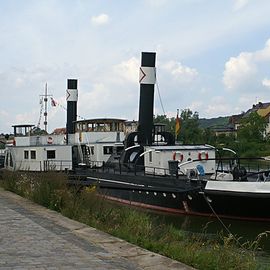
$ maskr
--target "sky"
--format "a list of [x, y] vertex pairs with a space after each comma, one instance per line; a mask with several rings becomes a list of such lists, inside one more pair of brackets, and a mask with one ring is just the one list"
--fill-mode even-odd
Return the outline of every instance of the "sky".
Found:
[[[0, 108], [0, 133], [11, 133], [13, 124], [38, 124], [41, 110], [40, 95], [44, 94], [45, 85], [47, 82], [49, 93], [57, 103], [57, 107], [48, 106], [48, 132], [66, 125], [66, 97], [67, 79], [78, 79], [79, 98], [78, 105], [78, 119], [108, 117], [138, 120], [139, 86], [139, 70], [142, 52], [156, 52], [157, 84], [155, 91], [155, 114], [165, 114], [169, 117], [175, 117], [177, 109], [181, 110], [188, 109], [199, 112], [200, 118], [208, 118], [238, 114], [249, 109], [255, 102], [270, 102], [270, 0], [132, 0], [0, 0], [0, 84], [1, 101]], [[44, 128], [42, 118], [40, 127]]]

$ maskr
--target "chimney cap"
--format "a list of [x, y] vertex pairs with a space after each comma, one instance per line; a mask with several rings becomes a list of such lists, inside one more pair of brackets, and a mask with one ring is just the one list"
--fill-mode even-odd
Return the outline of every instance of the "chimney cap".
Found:
[[77, 85], [78, 81], [77, 79], [68, 79], [67, 82], [67, 88], [70, 89], [77, 89]]

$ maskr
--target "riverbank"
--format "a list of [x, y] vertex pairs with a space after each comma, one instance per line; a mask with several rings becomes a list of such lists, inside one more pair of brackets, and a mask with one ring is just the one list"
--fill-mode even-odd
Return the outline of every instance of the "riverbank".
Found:
[[196, 235], [188, 234], [168, 224], [160, 224], [154, 217], [135, 209], [113, 204], [101, 198], [96, 191], [95, 187], [80, 188], [80, 186], [66, 187], [66, 175], [59, 173], [41, 173], [37, 174], [25, 173], [11, 173], [5, 172], [1, 184], [6, 189], [16, 193], [46, 207], [59, 212], [68, 217], [96, 228], [134, 244], [166, 256], [184, 263], [198, 269], [258, 269], [258, 265], [255, 254], [258, 242], [246, 243], [240, 246], [233, 236], [221, 234], [214, 239], [208, 239], [204, 234]]
[[181, 263], [171, 259], [138, 247], [118, 238], [112, 236], [94, 228], [70, 219], [56, 212], [39, 205], [14, 193], [0, 189], [0, 237], [1, 241], [0, 264], [0, 269], [60, 269], [71, 270], [75, 269], [116, 270], [149, 270], [154, 269], [161, 270], [165, 269], [172, 270], [196, 270]]

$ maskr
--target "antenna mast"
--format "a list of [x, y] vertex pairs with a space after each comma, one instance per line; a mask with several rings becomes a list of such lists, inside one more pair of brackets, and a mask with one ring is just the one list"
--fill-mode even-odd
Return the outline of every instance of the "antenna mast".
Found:
[[47, 83], [46, 81], [45, 88], [45, 93], [44, 95], [40, 95], [41, 99], [42, 97], [42, 102], [44, 102], [44, 128], [46, 132], [48, 132], [47, 128], [48, 122], [48, 111], [47, 113], [48, 105], [48, 97], [52, 97], [52, 95], [48, 95], [48, 90]]

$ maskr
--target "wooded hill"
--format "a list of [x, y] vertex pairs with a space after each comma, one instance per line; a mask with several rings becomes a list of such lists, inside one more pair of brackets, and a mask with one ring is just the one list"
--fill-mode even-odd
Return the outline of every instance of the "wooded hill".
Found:
[[209, 118], [211, 119], [202, 118], [198, 119], [200, 129], [201, 128], [209, 128], [222, 127], [220, 126], [225, 127], [229, 125], [229, 120], [230, 116], [224, 116], [226, 117]]

